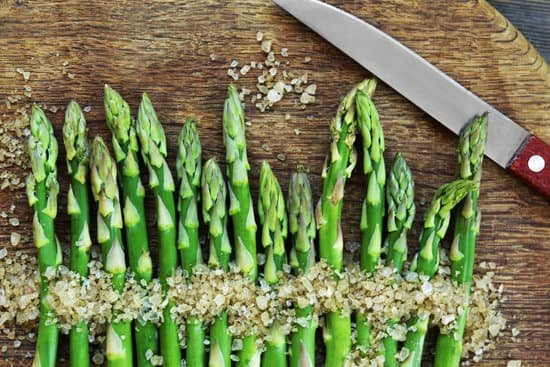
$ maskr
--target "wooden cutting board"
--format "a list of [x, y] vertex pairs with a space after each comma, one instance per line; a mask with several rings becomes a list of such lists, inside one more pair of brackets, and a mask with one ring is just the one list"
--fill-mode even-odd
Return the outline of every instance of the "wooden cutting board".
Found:
[[[231, 60], [246, 62], [265, 59], [254, 37], [259, 30], [274, 40], [274, 48], [288, 47], [290, 65], [286, 68], [298, 73], [309, 72], [309, 80], [318, 85], [317, 103], [302, 110], [294, 104], [295, 97], [286, 99], [271, 112], [262, 114], [247, 102], [248, 136], [252, 186], [256, 190], [260, 161], [268, 159], [285, 188], [291, 170], [298, 161], [309, 166], [315, 193], [321, 192], [320, 172], [329, 137], [328, 122], [334, 114], [338, 99], [354, 84], [370, 74], [347, 57], [268, 1], [253, 0], [237, 1], [192, 0], [184, 1], [66, 1], [50, 2], [1, 0], [0, 5], [0, 101], [17, 90], [22, 94], [23, 81], [16, 68], [31, 71], [32, 100], [63, 107], [73, 98], [92, 109], [87, 115], [91, 135], [99, 134], [108, 138], [102, 106], [103, 84], [108, 83], [120, 91], [135, 110], [142, 92], [147, 91], [155, 104], [168, 135], [170, 159], [174, 162], [177, 133], [185, 117], [192, 115], [199, 119], [205, 159], [215, 155], [223, 163], [220, 116], [226, 87], [230, 80], [226, 73]], [[550, 74], [548, 66], [537, 52], [511, 24], [484, 1], [376, 0], [331, 2], [369, 21], [413, 49], [526, 128], [550, 143]], [[483, 362], [482, 366], [504, 366], [509, 359], [521, 359], [526, 366], [550, 366], [550, 296], [550, 206], [548, 202], [488, 160], [485, 164], [480, 203], [483, 216], [478, 248], [478, 261], [493, 261], [498, 264], [496, 281], [504, 285], [506, 299], [501, 308], [511, 326], [521, 330], [519, 342], [513, 343], [508, 334]], [[454, 174], [456, 137], [394, 91], [381, 83], [374, 97], [384, 124], [388, 162], [398, 150], [402, 152], [411, 166], [416, 182], [417, 221], [413, 236], [418, 237], [421, 218], [437, 186], [452, 179]], [[344, 222], [346, 241], [358, 241], [358, 221], [365, 183], [358, 169], [346, 190]], [[0, 191], [0, 211], [16, 203], [16, 213], [21, 220], [20, 232], [31, 230], [31, 217], [22, 191]], [[0, 366], [29, 366], [32, 361], [24, 356], [33, 346], [25, 341], [21, 348], [0, 355]], [[68, 218], [61, 213], [57, 225], [59, 238], [66, 244], [68, 239]], [[6, 219], [0, 218], [0, 246], [6, 246], [12, 229]], [[50, 114], [59, 138], [63, 115], [62, 111]], [[67, 186], [62, 152], [60, 159], [62, 193]], [[236, 82], [242, 86], [253, 87], [255, 78], [251, 75]], [[62, 339], [61, 355], [67, 358], [67, 339]], [[14, 112], [1, 104], [0, 117]], [[0, 332], [0, 345], [11, 344]], [[61, 194], [60, 208], [65, 208], [65, 196]], [[311, 63], [303, 63], [305, 56], [311, 57]], [[284, 152], [284, 162], [276, 158]], [[26, 250], [33, 252], [32, 246], [25, 245]]]

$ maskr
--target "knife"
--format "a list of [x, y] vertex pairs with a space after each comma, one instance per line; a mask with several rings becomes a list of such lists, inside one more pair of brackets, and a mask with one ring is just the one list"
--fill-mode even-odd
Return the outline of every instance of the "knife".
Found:
[[487, 112], [489, 116], [488, 136], [485, 152], [495, 163], [523, 179], [547, 198], [550, 198], [550, 146], [537, 137], [533, 135], [464, 87], [423, 58], [384, 32], [364, 21], [338, 8], [318, 0], [272, 0], [278, 5], [368, 70], [417, 106], [455, 133], [459, 134], [464, 125], [475, 116]]

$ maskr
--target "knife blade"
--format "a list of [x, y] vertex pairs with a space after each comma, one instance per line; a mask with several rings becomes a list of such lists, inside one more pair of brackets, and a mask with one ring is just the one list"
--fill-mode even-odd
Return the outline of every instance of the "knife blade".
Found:
[[522, 178], [548, 198], [550, 197], [550, 146], [533, 135], [420, 56], [384, 32], [355, 16], [319, 0], [272, 0], [278, 5], [368, 70], [413, 103], [456, 134], [475, 116], [485, 112], [489, 114], [488, 138], [485, 151], [487, 156], [500, 166], [511, 171]]

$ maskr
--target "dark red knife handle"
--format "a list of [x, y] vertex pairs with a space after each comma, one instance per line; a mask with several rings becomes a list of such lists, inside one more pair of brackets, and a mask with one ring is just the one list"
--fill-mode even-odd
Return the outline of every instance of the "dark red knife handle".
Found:
[[531, 187], [537, 190], [541, 193], [548, 199], [550, 199], [550, 146], [540, 139], [535, 136], [529, 136], [526, 140], [523, 146], [512, 160], [508, 168], [512, 172], [529, 183]]

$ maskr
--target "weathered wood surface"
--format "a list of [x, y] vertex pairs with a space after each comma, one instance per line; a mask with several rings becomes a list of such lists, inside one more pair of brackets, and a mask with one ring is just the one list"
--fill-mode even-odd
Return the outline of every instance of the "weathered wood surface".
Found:
[[489, 0], [489, 3], [492, 5], [511, 21], [526, 37], [537, 49], [538, 51], [547, 61], [550, 60], [550, 0]]
[[[320, 172], [329, 137], [328, 122], [333, 115], [339, 98], [355, 83], [368, 75], [366, 71], [268, 1], [119, 1], [78, 1], [38, 2], [21, 0], [0, 2], [0, 101], [15, 89], [22, 90], [22, 79], [14, 70], [19, 67], [32, 72], [29, 84], [33, 89], [33, 100], [60, 106], [75, 98], [84, 106], [89, 105], [93, 108], [87, 115], [91, 135], [100, 134], [108, 138], [102, 107], [102, 86], [109, 83], [123, 93], [135, 111], [141, 92], [147, 91], [156, 106], [168, 135], [170, 160], [174, 161], [178, 129], [186, 116], [193, 115], [199, 120], [205, 158], [216, 156], [223, 162], [220, 116], [228, 78], [226, 72], [230, 61], [264, 60], [254, 36], [258, 30], [274, 39], [277, 49], [288, 46], [292, 71], [310, 71], [310, 80], [318, 84], [318, 103], [301, 111], [290, 99], [270, 113], [261, 114], [248, 103], [247, 116], [252, 123], [247, 132], [252, 170], [252, 186], [255, 191], [261, 159], [268, 159], [285, 187], [292, 167], [299, 161], [309, 166], [316, 195], [320, 192]], [[546, 141], [550, 141], [550, 73], [547, 65], [537, 52], [510, 23], [483, 0], [436, 2], [425, 0], [353, 1], [331, 1], [375, 24], [413, 49], [499, 109]], [[520, 342], [514, 343], [507, 336], [484, 361], [483, 366], [504, 366], [509, 359], [520, 359], [528, 366], [550, 366], [550, 296], [550, 204], [493, 163], [486, 160], [480, 202], [483, 217], [477, 259], [498, 262], [497, 282], [504, 284], [506, 297], [502, 309], [512, 326], [521, 329]], [[455, 171], [455, 136], [388, 87], [381, 84], [374, 96], [384, 125], [387, 147], [386, 160], [400, 150], [409, 161], [416, 179], [418, 214], [413, 236], [419, 235], [422, 215], [436, 187], [452, 178]], [[347, 188], [344, 220], [346, 241], [358, 241], [358, 224], [364, 182], [359, 169]], [[31, 217], [22, 192], [0, 192], [0, 210], [5, 210], [14, 202], [17, 206], [16, 213], [22, 221], [20, 231], [30, 231]], [[31, 361], [23, 357], [33, 347], [25, 341], [20, 349], [0, 356], [0, 366], [29, 366]], [[57, 223], [59, 238], [68, 243], [68, 218], [61, 214]], [[1, 244], [8, 243], [11, 230], [6, 219], [0, 218]], [[63, 153], [59, 159], [62, 189], [67, 188]], [[62, 113], [50, 114], [60, 138]], [[67, 357], [67, 339], [62, 339], [61, 354]], [[240, 80], [238, 84], [252, 86], [251, 76]], [[277, 153], [286, 153], [286, 162], [276, 160]], [[62, 68], [76, 76], [72, 80], [62, 73]], [[13, 113], [2, 104], [0, 114]], [[313, 58], [310, 64], [303, 64], [304, 55]], [[8, 342], [0, 332], [0, 346]], [[209, 59], [210, 53], [216, 53], [216, 62]], [[269, 152], [261, 148], [265, 143], [272, 148]], [[65, 207], [65, 198], [61, 195], [60, 207]], [[284, 117], [287, 112], [292, 116], [287, 122]], [[302, 130], [300, 136], [294, 133], [295, 128]]]

